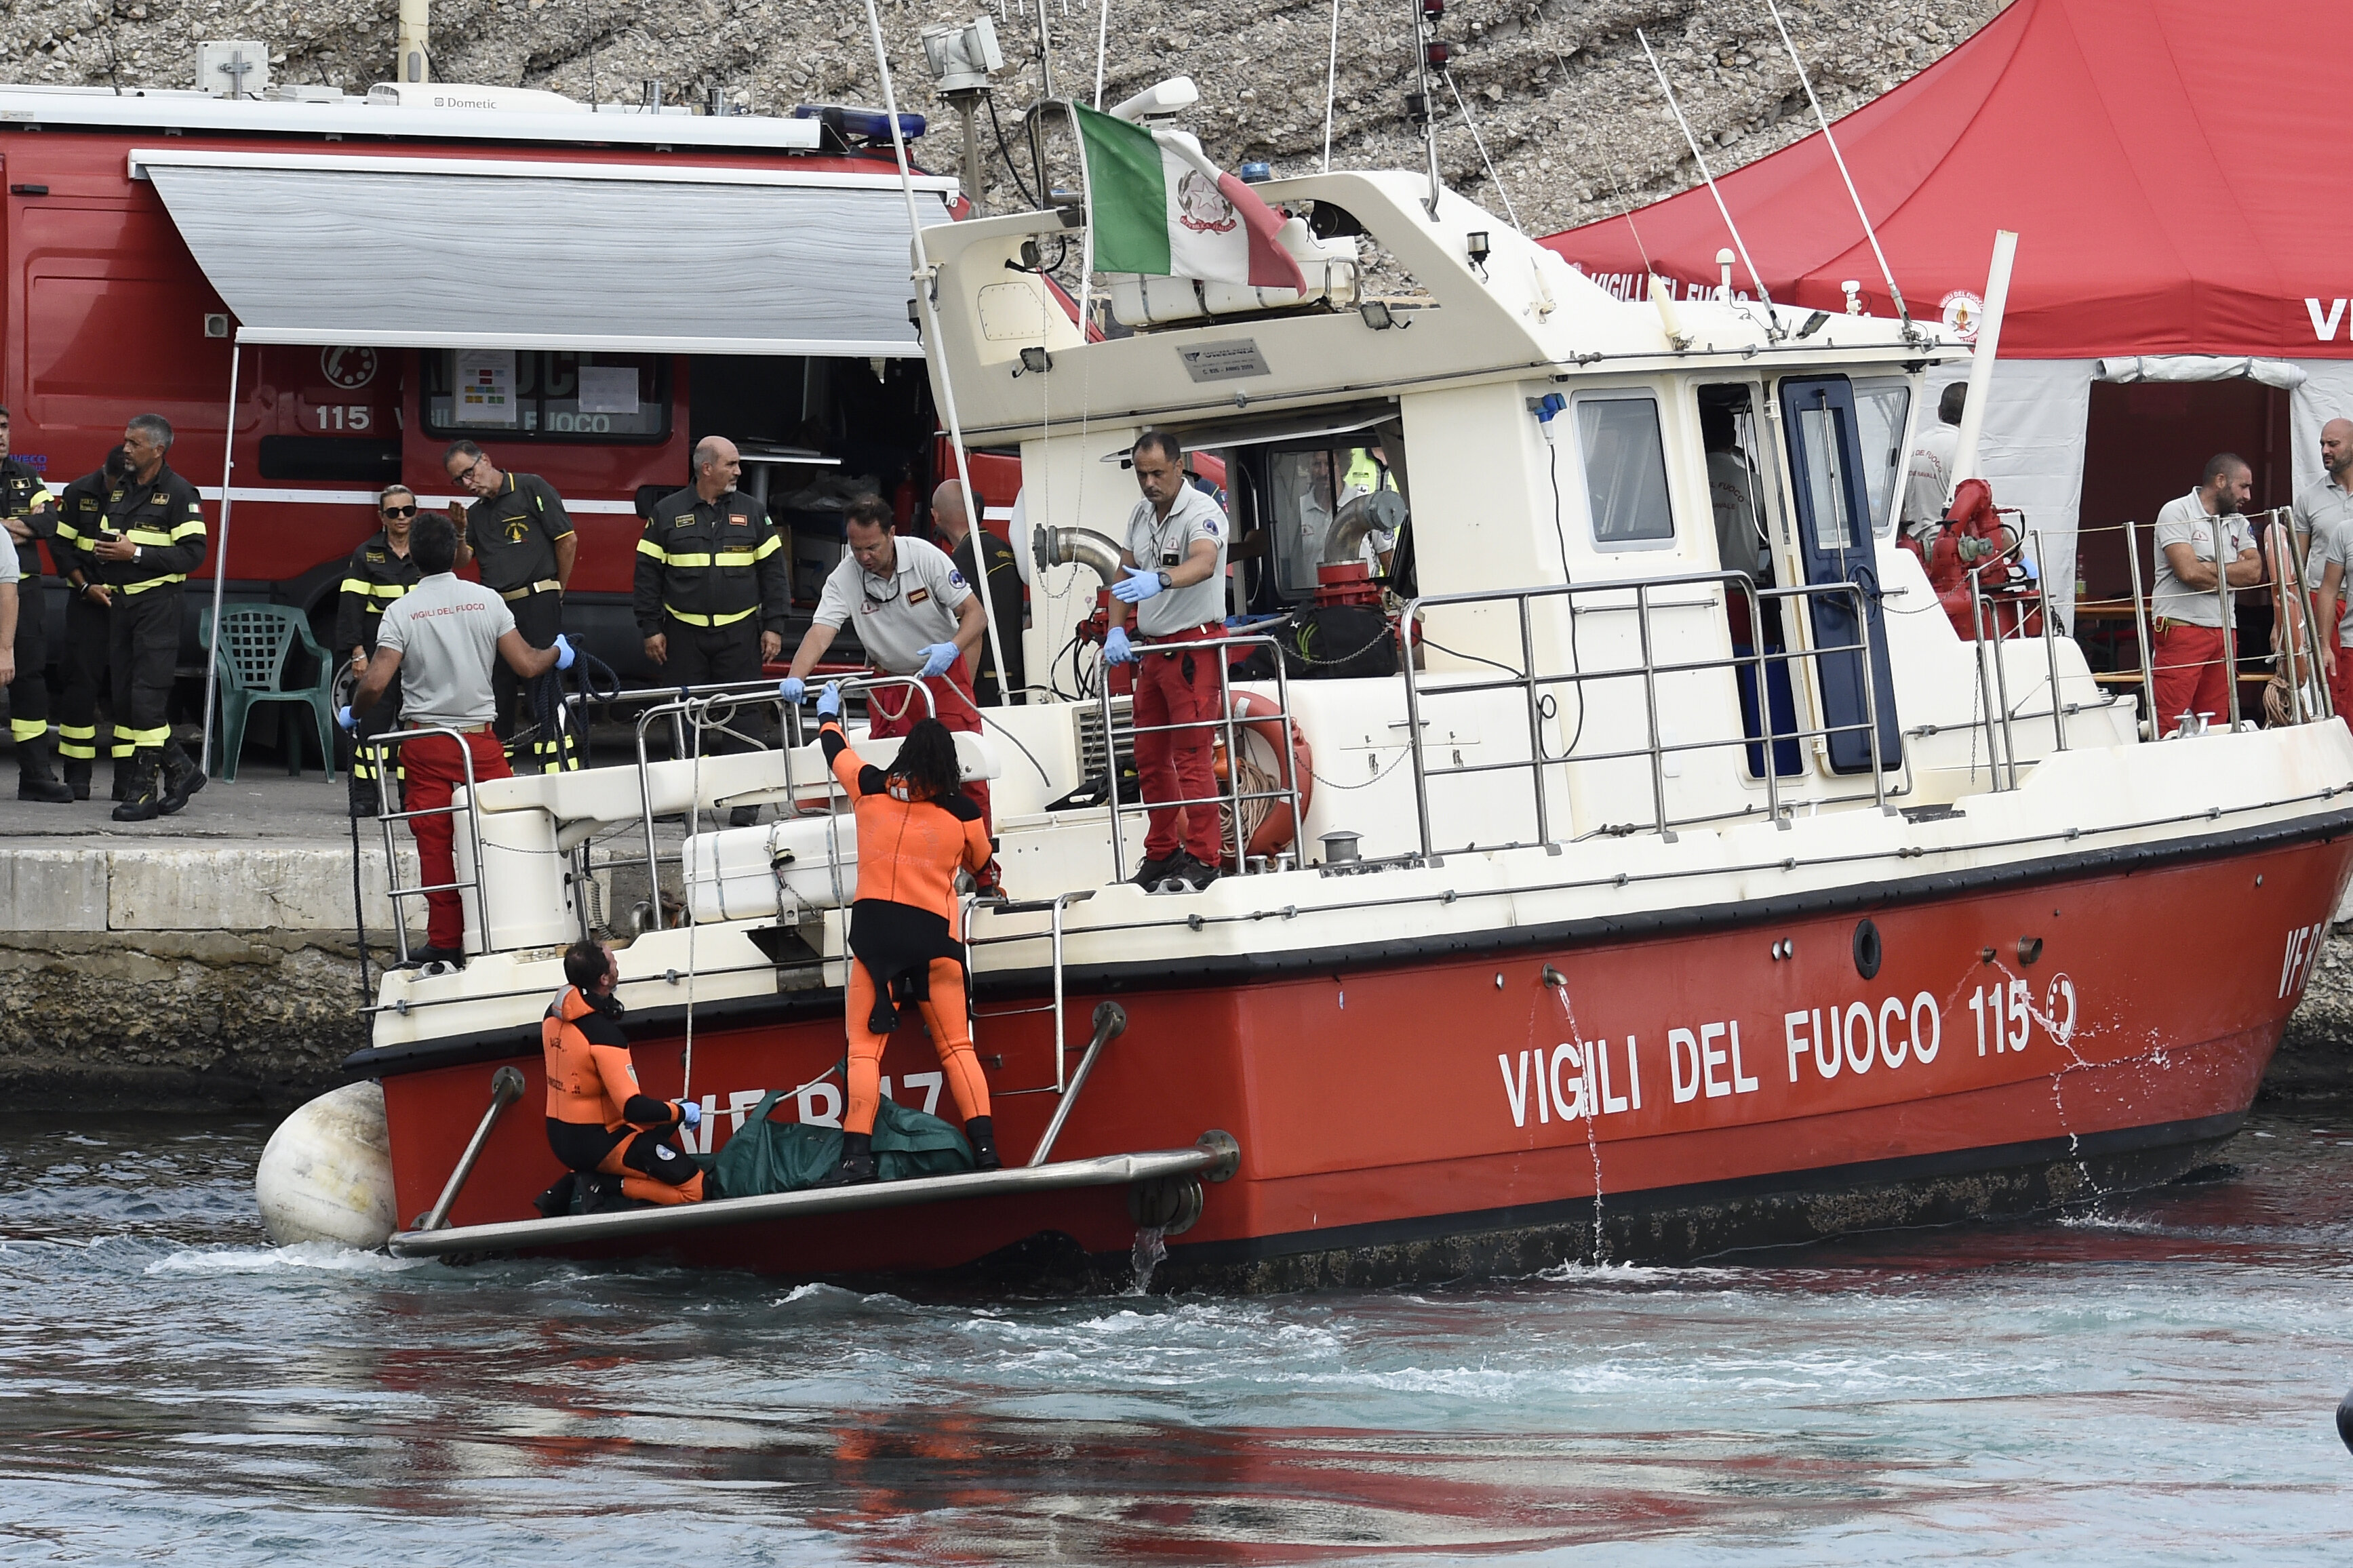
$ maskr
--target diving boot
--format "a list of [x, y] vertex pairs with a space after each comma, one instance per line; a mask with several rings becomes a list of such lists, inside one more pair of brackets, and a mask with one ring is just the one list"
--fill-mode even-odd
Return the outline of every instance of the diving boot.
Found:
[[175, 741], [167, 742], [162, 752], [162, 781], [159, 791], [158, 808], [163, 815], [175, 814], [186, 805], [190, 796], [204, 787], [206, 777], [204, 771], [194, 763]]
[[45, 735], [20, 741], [16, 744], [20, 773], [17, 798], [21, 801], [63, 804], [71, 802], [75, 797], [71, 787], [55, 775], [50, 767], [51, 742]]
[[64, 781], [70, 790], [74, 801], [86, 801], [91, 797], [93, 763], [90, 759], [68, 759], [63, 764]]
[[842, 1152], [839, 1163], [834, 1171], [815, 1184], [817, 1187], [823, 1188], [871, 1184], [876, 1180], [876, 1169], [871, 1149], [871, 1134], [845, 1132], [842, 1137]]
[[117, 822], [148, 822], [160, 816], [161, 756], [158, 752], [142, 749], [117, 766], [117, 775], [123, 780], [123, 797], [111, 816]]
[[1003, 1163], [994, 1142], [993, 1132], [993, 1117], [978, 1116], [965, 1121], [964, 1131], [974, 1152], [976, 1171], [995, 1171], [1003, 1169]]

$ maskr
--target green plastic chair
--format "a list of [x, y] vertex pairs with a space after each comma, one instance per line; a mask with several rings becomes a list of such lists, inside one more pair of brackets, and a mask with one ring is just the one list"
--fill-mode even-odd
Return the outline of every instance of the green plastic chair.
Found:
[[[333, 661], [318, 645], [302, 613], [290, 606], [258, 605], [227, 608], [221, 616], [222, 645], [215, 649], [210, 609], [199, 611], [199, 643], [213, 654], [218, 671], [217, 685], [221, 722], [217, 734], [216, 777], [234, 782], [248, 719], [254, 705], [270, 702], [305, 702], [313, 711], [327, 782], [335, 780], [332, 706]], [[320, 684], [305, 688], [285, 685], [291, 652], [297, 645], [316, 660], [321, 672]], [[290, 757], [299, 759], [299, 742], [290, 739]]]

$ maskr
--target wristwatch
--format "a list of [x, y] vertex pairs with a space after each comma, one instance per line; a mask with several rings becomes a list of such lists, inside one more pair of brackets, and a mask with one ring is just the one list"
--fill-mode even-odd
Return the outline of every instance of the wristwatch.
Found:
[[1171, 574], [1166, 571], [1161, 571], [1157, 574], [1160, 586], [1164, 591], [1173, 588], [1174, 584]]

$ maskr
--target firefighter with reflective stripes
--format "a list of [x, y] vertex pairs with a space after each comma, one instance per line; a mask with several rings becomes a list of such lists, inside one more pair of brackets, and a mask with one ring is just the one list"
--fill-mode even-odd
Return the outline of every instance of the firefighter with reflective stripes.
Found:
[[[90, 799], [97, 744], [97, 701], [100, 691], [110, 689], [111, 592], [97, 580], [98, 563], [85, 552], [88, 542], [99, 534], [108, 497], [129, 471], [120, 445], [109, 453], [102, 467], [69, 483], [59, 496], [60, 519], [50, 544], [54, 563], [69, 587], [65, 621], [64, 688], [57, 707], [59, 753], [63, 763], [64, 780], [77, 801]], [[131, 744], [118, 730], [110, 742], [114, 774], [112, 799], [121, 801], [130, 778]]]
[[[418, 510], [416, 495], [406, 487], [394, 485], [380, 492], [377, 506], [382, 528], [352, 553], [342, 586], [332, 647], [349, 653], [355, 679], [365, 676], [384, 612], [418, 583], [420, 574], [409, 552], [409, 534]], [[378, 701], [357, 714], [350, 791], [351, 807], [353, 816], [375, 815], [381, 807], [376, 753], [364, 744], [370, 737], [396, 728], [400, 708], [400, 682], [396, 671]]]
[[[475, 563], [481, 584], [505, 602], [524, 641], [534, 648], [551, 648], [562, 629], [563, 602], [577, 555], [577, 539], [560, 495], [540, 476], [501, 471], [473, 441], [458, 440], [445, 450], [444, 468], [452, 483], [480, 498], [470, 509], [451, 502], [449, 517], [459, 531], [457, 566]], [[559, 729], [535, 731], [529, 757], [512, 756], [516, 706], [523, 682], [501, 661], [491, 671], [497, 705], [496, 731], [520, 773], [577, 769], [580, 758]]]
[[11, 731], [20, 773], [18, 800], [66, 804], [74, 798], [72, 790], [57, 777], [51, 767], [46, 604], [41, 589], [40, 541], [55, 537], [58, 516], [54, 499], [37, 473], [9, 457], [9, 411], [0, 406], [0, 526], [5, 529], [18, 567], [17, 614], [13, 640], [14, 677], [7, 687]]
[[123, 445], [129, 473], [109, 494], [96, 537], [82, 546], [96, 562], [97, 580], [107, 588], [111, 608], [110, 647], [116, 734], [132, 746], [124, 799], [111, 814], [117, 821], [143, 821], [179, 811], [204, 783], [204, 771], [172, 740], [166, 713], [181, 642], [183, 584], [206, 556], [206, 532], [196, 489], [166, 465], [173, 429], [160, 415], [142, 414], [128, 421]]
[[[681, 687], [755, 681], [765, 662], [780, 656], [789, 604], [785, 546], [760, 500], [735, 489], [742, 467], [736, 446], [722, 437], [706, 437], [696, 447], [693, 461], [694, 483], [656, 502], [638, 546], [634, 583], [634, 613], [647, 658], [662, 668], [664, 684]], [[755, 819], [756, 807], [737, 807], [730, 820], [743, 826]], [[722, 734], [713, 749], [742, 749], [747, 742]]]

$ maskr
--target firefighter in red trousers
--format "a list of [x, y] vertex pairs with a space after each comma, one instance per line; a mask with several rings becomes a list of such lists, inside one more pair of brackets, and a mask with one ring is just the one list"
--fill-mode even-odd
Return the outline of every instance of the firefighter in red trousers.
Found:
[[926, 718], [913, 724], [889, 770], [864, 764], [839, 726], [839, 687], [829, 684], [819, 698], [820, 740], [828, 765], [852, 802], [858, 827], [859, 871], [849, 942], [852, 956], [847, 985], [848, 1086], [841, 1163], [824, 1186], [871, 1182], [875, 1177], [871, 1136], [880, 1103], [880, 1062], [902, 1004], [918, 1006], [942, 1064], [979, 1170], [998, 1169], [987, 1087], [973, 1047], [965, 1008], [965, 953], [955, 936], [957, 868], [979, 871], [992, 855], [978, 807], [961, 788], [954, 737], [940, 721]]
[[2230, 683], [2223, 601], [2217, 589], [2254, 586], [2262, 581], [2263, 568], [2255, 541], [2242, 515], [2253, 489], [2252, 468], [2234, 454], [2225, 452], [2210, 458], [2198, 489], [2167, 504], [2158, 514], [2154, 530], [2157, 561], [2150, 606], [2157, 628], [2151, 645], [2154, 688], [2151, 712], [2160, 737], [2180, 728], [2184, 713], [2202, 714], [2217, 725], [2228, 725]]
[[629, 1044], [619, 1023], [625, 1009], [615, 995], [618, 964], [604, 945], [584, 941], [566, 949], [563, 963], [569, 986], [543, 1020], [548, 1140], [555, 1156], [575, 1173], [619, 1176], [624, 1198], [663, 1205], [701, 1202], [705, 1195], [704, 1175], [675, 1143], [674, 1132], [699, 1125], [702, 1107], [692, 1101], [661, 1101], [640, 1091]]

